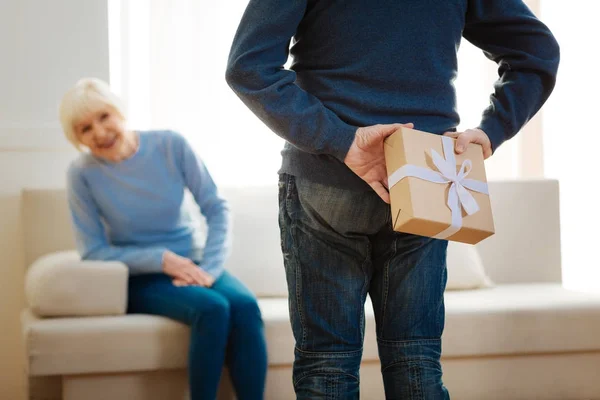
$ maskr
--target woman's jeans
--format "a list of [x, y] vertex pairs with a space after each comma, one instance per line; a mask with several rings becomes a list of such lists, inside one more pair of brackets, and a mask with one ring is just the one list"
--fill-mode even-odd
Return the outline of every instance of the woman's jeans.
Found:
[[211, 288], [192, 286], [179, 287], [172, 284], [172, 278], [163, 274], [155, 274], [132, 276], [129, 281], [128, 312], [150, 314], [164, 316], [189, 325], [191, 334], [188, 365], [191, 400], [211, 400], [216, 398], [222, 371], [224, 366], [228, 367], [238, 400], [263, 400], [267, 366], [266, 346], [262, 319], [255, 296], [238, 280], [226, 271], [216, 281]]

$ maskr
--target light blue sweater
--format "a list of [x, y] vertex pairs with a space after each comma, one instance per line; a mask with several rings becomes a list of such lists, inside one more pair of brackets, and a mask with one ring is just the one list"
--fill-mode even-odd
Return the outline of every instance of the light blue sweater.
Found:
[[[180, 134], [170, 131], [149, 131], [140, 133], [140, 146], [136, 154], [124, 161], [117, 163], [109, 162], [84, 153], [71, 164], [68, 173], [68, 199], [78, 250], [84, 260], [120, 261], [127, 265], [131, 275], [161, 272], [163, 254], [167, 250], [196, 261], [205, 270], [216, 278], [221, 274], [230, 246], [229, 212], [227, 204], [218, 194], [216, 186], [202, 161], [196, 156], [186, 140]], [[182, 206], [186, 186], [192, 194], [207, 222], [208, 233], [205, 244], [199, 239], [188, 210]]]

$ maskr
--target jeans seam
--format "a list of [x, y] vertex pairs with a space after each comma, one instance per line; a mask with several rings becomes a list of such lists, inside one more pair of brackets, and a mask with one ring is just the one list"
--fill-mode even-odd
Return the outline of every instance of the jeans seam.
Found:
[[397, 252], [397, 241], [394, 237], [393, 244], [393, 250], [391, 255], [386, 262], [384, 267], [383, 276], [383, 295], [382, 308], [381, 329], [382, 336], [385, 330], [386, 315], [388, 298], [389, 292], [389, 270], [391, 261], [395, 256]]
[[337, 352], [316, 352], [303, 350], [297, 347], [296, 346], [295, 350], [305, 355], [311, 356], [310, 355], [314, 356], [319, 355], [319, 357], [313, 357], [316, 358], [349, 358], [355, 356], [363, 351], [363, 348], [357, 349], [357, 350]]
[[420, 370], [417, 363], [411, 362], [408, 367], [409, 369], [409, 377], [411, 384], [410, 383], [411, 391], [411, 398], [415, 400], [423, 400], [423, 394]]
[[362, 264], [362, 268], [364, 276], [364, 278], [361, 296], [362, 302], [363, 307], [360, 307], [360, 316], [361, 338], [361, 343], [364, 343], [364, 337], [365, 333], [364, 331], [365, 319], [365, 315], [364, 306], [368, 292], [369, 281], [368, 276], [367, 267], [371, 257], [372, 247], [370, 243], [367, 243], [367, 255], [364, 260]]
[[292, 201], [294, 200], [292, 197], [293, 193], [292, 193], [294, 182], [294, 178], [291, 174], [287, 176], [286, 195], [285, 201], [286, 207], [286, 212], [288, 215], [290, 222], [290, 236], [292, 240], [291, 252], [294, 264], [295, 265], [294, 272], [296, 282], [295, 286], [296, 308], [300, 321], [301, 332], [301, 347], [304, 347], [306, 342], [306, 322], [302, 310], [302, 298], [301, 293], [302, 287], [302, 283], [300, 270], [301, 266], [297, 252], [297, 239], [296, 234], [297, 224], [291, 216], [290, 210], [292, 206]]
[[[444, 302], [444, 298], [443, 294], [445, 291], [445, 284], [444, 280], [445, 278], [447, 282], [447, 265], [446, 261], [444, 261], [442, 266], [443, 270], [441, 274], [440, 275], [440, 291], [442, 294], [440, 300], [443, 305]], [[443, 332], [443, 325], [445, 322], [441, 323], [439, 319], [435, 319], [437, 320], [436, 322], [438, 330], [442, 330]], [[444, 257], [444, 260], [446, 260], [447, 254], [447, 249], [446, 252], [446, 257]], [[445, 306], [444, 304], [444, 308], [445, 310]]]
[[402, 364], [406, 364], [427, 363], [439, 367], [439, 362], [435, 360], [428, 357], [421, 356], [417, 357], [409, 357], [403, 358], [392, 363], [382, 368], [381, 372], [383, 373], [389, 369], [397, 365]]
[[382, 344], [390, 344], [394, 345], [401, 344], [436, 344], [438, 343], [442, 340], [437, 338], [422, 339], [400, 340], [388, 340], [377, 337], [377, 341]]
[[353, 378], [357, 382], [361, 382], [357, 376], [350, 374], [346, 372], [330, 370], [331, 369], [314, 369], [302, 375], [298, 379], [294, 381], [294, 387], [298, 384], [303, 380], [312, 376], [319, 375], [342, 375], [347, 376]]
[[[302, 302], [302, 283], [301, 264], [298, 255], [296, 251], [296, 246], [293, 246], [294, 248], [293, 252], [295, 260], [295, 269], [294, 273], [296, 278], [295, 292], [296, 298], [296, 305], [302, 331], [302, 342], [301, 346], [304, 347], [306, 342], [306, 322], [302, 311], [303, 307]], [[294, 243], [298, 242], [295, 236], [296, 224], [292, 222], [291, 227], [291, 235]]]

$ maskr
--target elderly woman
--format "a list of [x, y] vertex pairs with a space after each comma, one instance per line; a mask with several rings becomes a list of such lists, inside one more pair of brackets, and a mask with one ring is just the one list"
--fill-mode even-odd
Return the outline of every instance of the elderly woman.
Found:
[[[119, 98], [112, 93], [106, 83], [96, 79], [83, 79], [64, 95], [60, 108], [60, 119], [66, 138], [83, 152], [68, 169], [68, 198], [78, 249], [84, 260], [114, 260], [123, 262], [129, 268], [128, 312], [161, 315], [189, 325], [191, 334], [188, 363], [191, 398], [195, 400], [215, 399], [224, 365], [228, 367], [239, 400], [263, 399], [267, 363], [263, 325], [256, 298], [241, 282], [223, 268], [230, 242], [227, 204], [220, 196], [209, 172], [182, 136], [172, 131], [135, 131], [128, 128]], [[182, 204], [186, 187], [191, 192], [207, 222], [208, 234], [205, 243], [198, 243], [190, 218]]]

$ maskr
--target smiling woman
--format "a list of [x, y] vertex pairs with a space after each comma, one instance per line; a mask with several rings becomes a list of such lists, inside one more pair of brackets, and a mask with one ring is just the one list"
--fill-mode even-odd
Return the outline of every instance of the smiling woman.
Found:
[[[190, 325], [189, 378], [192, 399], [215, 399], [222, 369], [228, 365], [238, 397], [251, 400], [263, 398], [266, 369], [266, 350], [261, 314], [255, 297], [241, 282], [224, 268], [230, 246], [229, 209], [203, 162], [179, 133], [168, 130], [131, 131], [119, 100], [106, 83], [97, 79], [86, 78], [81, 80], [64, 95], [60, 108], [60, 117], [65, 135], [82, 153], [70, 166], [67, 175], [67, 197], [77, 248], [83, 260], [118, 261], [129, 267], [127, 312], [158, 315]], [[205, 243], [200, 243], [187, 208], [182, 206], [186, 188], [192, 194], [206, 220], [208, 231]]]
[[119, 100], [102, 81], [92, 78], [87, 78], [79, 81], [64, 97], [60, 110], [60, 117], [64, 132], [68, 139], [77, 149], [87, 148], [93, 155], [109, 161], [118, 162], [131, 157], [137, 150], [139, 146], [139, 136], [133, 131], [127, 130], [125, 117]]

